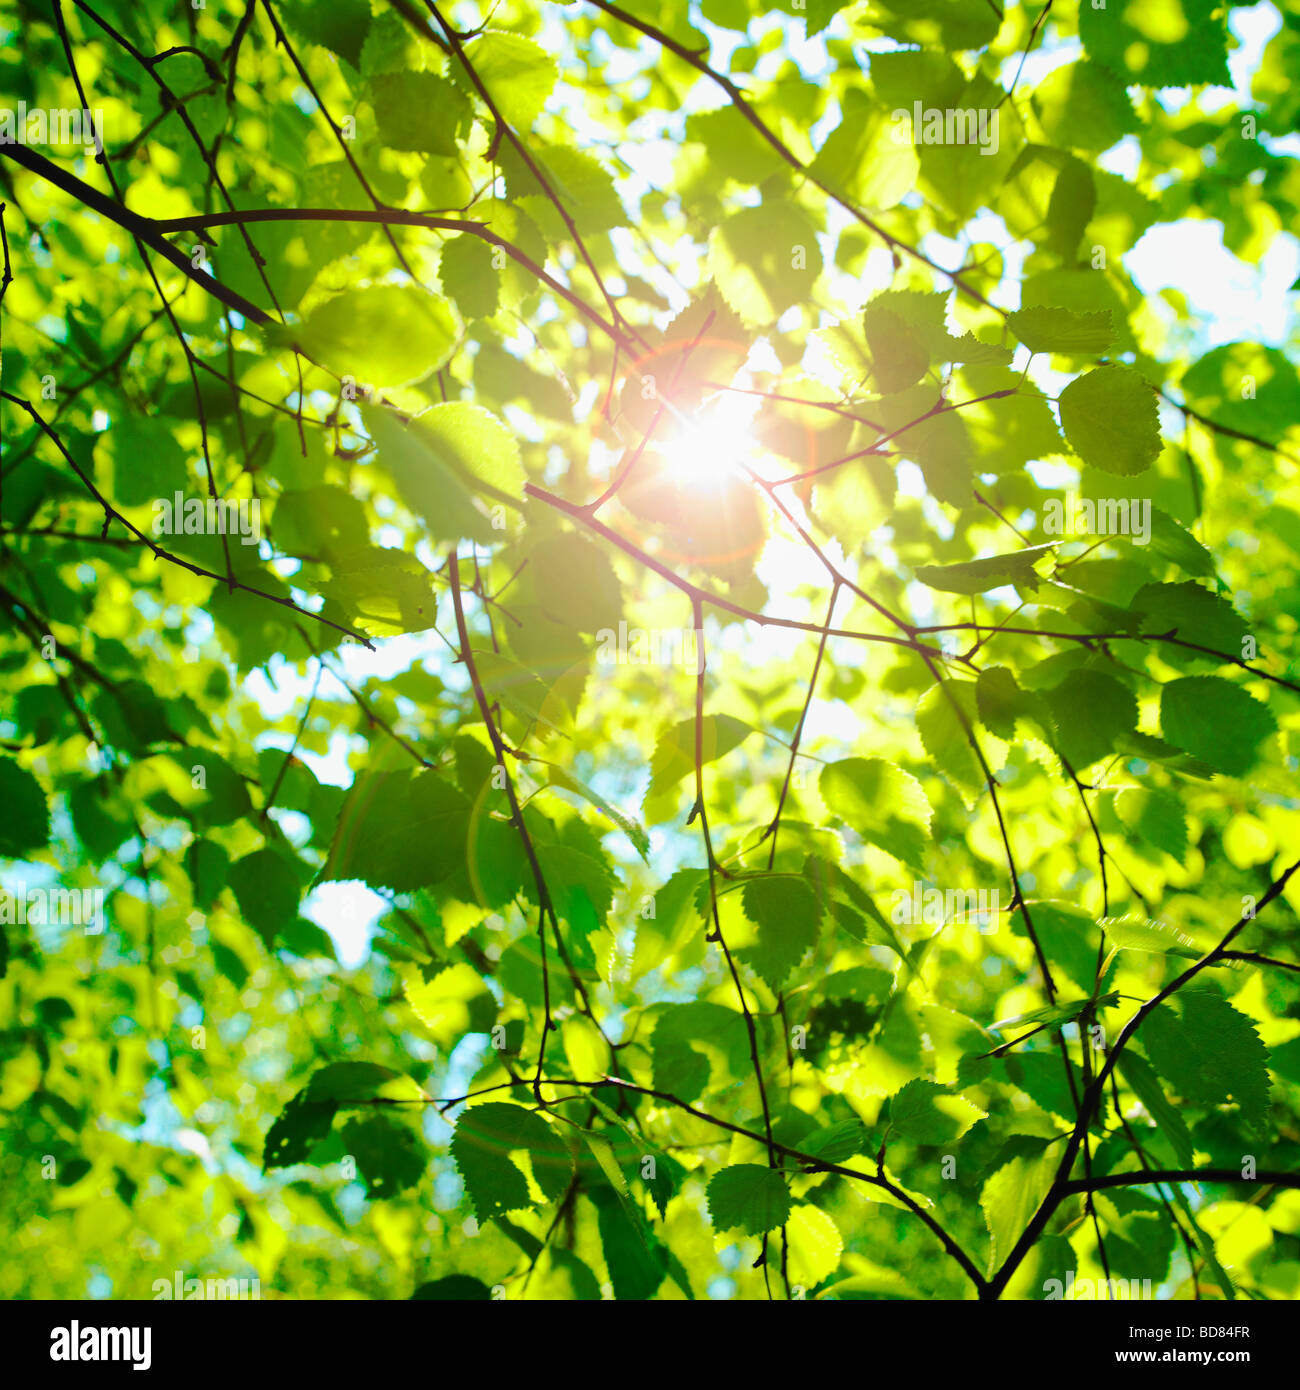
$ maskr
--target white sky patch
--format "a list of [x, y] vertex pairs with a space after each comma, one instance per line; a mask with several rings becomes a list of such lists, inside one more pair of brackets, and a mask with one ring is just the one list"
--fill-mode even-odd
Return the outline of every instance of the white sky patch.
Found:
[[1292, 235], [1278, 235], [1257, 266], [1241, 261], [1223, 246], [1223, 223], [1206, 220], [1159, 225], [1150, 229], [1125, 258], [1125, 266], [1141, 291], [1150, 298], [1166, 288], [1182, 292], [1197, 323], [1199, 337], [1207, 348], [1243, 339], [1280, 345], [1286, 342], [1294, 316], [1289, 288], [1300, 272], [1300, 245]]
[[350, 970], [359, 967], [368, 957], [376, 922], [388, 909], [388, 903], [383, 897], [359, 881], [322, 883], [310, 893], [303, 905], [303, 914], [319, 925], [330, 935], [342, 965]]

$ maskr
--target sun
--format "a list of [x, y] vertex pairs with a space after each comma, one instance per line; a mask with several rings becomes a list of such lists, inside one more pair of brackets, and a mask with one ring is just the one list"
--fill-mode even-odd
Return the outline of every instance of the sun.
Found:
[[732, 481], [745, 477], [743, 465], [752, 463], [760, 448], [752, 433], [754, 403], [742, 397], [724, 395], [706, 405], [691, 416], [678, 416], [658, 449], [667, 475], [678, 488], [700, 493], [719, 493]]

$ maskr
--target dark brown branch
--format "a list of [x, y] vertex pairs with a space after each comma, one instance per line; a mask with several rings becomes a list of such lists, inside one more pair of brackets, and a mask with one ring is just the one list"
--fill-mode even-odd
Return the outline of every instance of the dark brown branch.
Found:
[[1068, 1140], [1052, 1186], [1017, 1242], [981, 1296], [993, 1299], [998, 1298], [1018, 1266], [1037, 1242], [1052, 1214], [1067, 1194], [1070, 1172], [1106, 1081], [1113, 1071], [1124, 1048], [1150, 1013], [1205, 969], [1223, 959], [1228, 946], [1265, 906], [1279, 896], [1300, 865], [1298, 859], [1268, 888], [1249, 917], [1240, 917], [1215, 947], [1181, 973], [1149, 1000], [1142, 1004], [1121, 1031], [1096, 1077], [1085, 1093], [1075, 1126]]
[[166, 259], [189, 279], [227, 306], [251, 321], [266, 325], [272, 321], [270, 315], [192, 264], [189, 257], [167, 242], [152, 219], [144, 218], [110, 199], [91, 186], [26, 145], [0, 143], [0, 155], [6, 156], [75, 198], [84, 205], [130, 233]]

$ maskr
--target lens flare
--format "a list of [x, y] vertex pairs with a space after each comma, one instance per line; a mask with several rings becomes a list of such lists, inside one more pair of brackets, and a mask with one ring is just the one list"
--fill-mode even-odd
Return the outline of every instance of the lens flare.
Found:
[[742, 464], [752, 462], [758, 450], [751, 428], [754, 411], [752, 402], [743, 398], [723, 397], [704, 407], [692, 416], [676, 420], [659, 449], [666, 473], [677, 487], [702, 494], [719, 492], [732, 480], [743, 476]]

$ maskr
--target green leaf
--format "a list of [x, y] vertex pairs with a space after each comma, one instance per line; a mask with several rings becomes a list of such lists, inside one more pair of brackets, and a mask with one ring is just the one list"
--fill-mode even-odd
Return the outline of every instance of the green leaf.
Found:
[[718, 1051], [724, 1052], [728, 1065], [734, 1070], [748, 1066], [747, 1035], [744, 1017], [739, 1011], [704, 1001], [666, 1006], [656, 1021], [652, 1041], [654, 1086], [669, 1091], [688, 1103], [698, 1098], [708, 1086], [713, 1070], [709, 1056]]
[[968, 728], [973, 729], [976, 714], [975, 687], [973, 683], [949, 680], [931, 687], [917, 704], [916, 724], [925, 748], [937, 770], [960, 786], [972, 789], [984, 786], [984, 776], [971, 744]]
[[984, 1183], [980, 1199], [991, 1241], [987, 1272], [990, 1277], [1008, 1256], [1047, 1194], [1060, 1162], [1060, 1155], [1054, 1146], [1044, 1145], [1038, 1153], [1017, 1156], [999, 1168]]
[[1008, 1084], [1024, 1092], [1037, 1105], [1048, 1113], [1073, 1123], [1077, 1115], [1077, 1105], [1064, 1072], [1059, 1054], [1044, 1052], [1013, 1051], [997, 1058], [996, 1062]]
[[1131, 691], [1115, 679], [1100, 672], [1085, 669], [1071, 671], [1061, 683], [1045, 695], [1054, 725], [1057, 746], [1076, 772], [1113, 752], [1122, 737], [1136, 728], [1138, 712], [1137, 702]]
[[491, 317], [497, 312], [500, 289], [500, 274], [493, 261], [494, 248], [481, 238], [466, 233], [448, 239], [442, 246], [439, 261], [439, 278], [445, 293], [451, 297], [466, 320]]
[[135, 834], [135, 829], [125, 817], [121, 803], [114, 799], [112, 782], [105, 776], [76, 784], [68, 795], [68, 805], [74, 829], [90, 857], [97, 863], [106, 859]]
[[572, 1160], [567, 1147], [541, 1116], [513, 1104], [485, 1103], [467, 1109], [457, 1122], [450, 1149], [479, 1222], [534, 1205], [527, 1175], [514, 1158], [519, 1155], [545, 1198], [553, 1200], [566, 1191], [572, 1171]]
[[28, 853], [45, 848], [49, 841], [50, 818], [45, 792], [35, 777], [11, 758], [0, 758], [0, 855], [12, 858], [24, 858]]
[[1091, 169], [1081, 161], [1071, 158], [1063, 163], [1054, 185], [1045, 221], [1046, 246], [1068, 263], [1074, 261], [1080, 241], [1093, 217], [1097, 201], [1095, 181]]
[[845, 93], [842, 122], [827, 136], [810, 167], [810, 175], [862, 207], [879, 211], [896, 206], [914, 186], [920, 165], [912, 141], [895, 138], [900, 128], [885, 109], [873, 106], [860, 91], [851, 86]]
[[437, 1045], [450, 1050], [468, 1033], [487, 1033], [498, 1017], [497, 1003], [472, 966], [463, 962], [442, 970], [426, 980], [415, 966], [399, 967], [404, 994], [413, 1011]]
[[410, 1128], [396, 1124], [381, 1116], [369, 1118], [350, 1120], [341, 1131], [341, 1140], [348, 1154], [354, 1158], [371, 1198], [387, 1198], [415, 1186], [422, 1179], [428, 1159]]
[[296, 919], [301, 886], [297, 873], [283, 855], [273, 849], [265, 848], [248, 855], [232, 864], [226, 879], [236, 899], [243, 919], [269, 943]]
[[459, 88], [432, 72], [389, 72], [371, 78], [369, 85], [381, 142], [390, 149], [448, 156], [457, 154], [457, 135], [467, 125], [471, 115], [471, 105]]
[[727, 303], [749, 325], [770, 325], [788, 308], [807, 299], [823, 265], [814, 225], [808, 215], [793, 202], [779, 201], [736, 211], [714, 230], [709, 240], [708, 268]]
[[[693, 718], [684, 720], [660, 734], [651, 761], [651, 779], [643, 807], [648, 818], [658, 820], [664, 813], [671, 814], [675, 801], [673, 791], [677, 784], [695, 769], [696, 722]], [[728, 714], [704, 716], [700, 731], [701, 764], [706, 765], [724, 756], [739, 745], [753, 730], [751, 726]]]
[[600, 1285], [590, 1266], [570, 1251], [560, 1247], [551, 1246], [548, 1253], [549, 1265], [547, 1287], [551, 1298], [567, 1301], [600, 1301], [603, 1295]]
[[129, 415], [115, 423], [110, 435], [114, 462], [114, 499], [119, 506], [140, 506], [153, 503], [157, 499], [171, 499], [175, 490], [186, 491], [188, 487], [188, 469], [185, 455], [173, 432], [173, 421], [162, 416]]
[[368, 544], [368, 526], [364, 508], [359, 499], [343, 489], [332, 485], [321, 485], [313, 487], [286, 491], [278, 498], [274, 513], [275, 544], [284, 553], [312, 559], [331, 559], [332, 555], [363, 548]]
[[484, 407], [464, 402], [446, 402], [432, 407], [412, 422], [411, 430], [446, 468], [450, 469], [469, 487], [516, 499], [522, 494], [525, 479], [516, 435], [498, 417]]
[[930, 414], [936, 403], [935, 389], [928, 383], [922, 383], [904, 392], [885, 397], [875, 409], [887, 431], [900, 431], [895, 448], [920, 468], [929, 491], [940, 501], [960, 509], [972, 502], [973, 453], [967, 428], [957, 411]]
[[861, 1120], [854, 1118], [821, 1128], [801, 1141], [797, 1147], [803, 1152], [829, 1163], [841, 1164], [851, 1157], [868, 1152], [871, 1141], [870, 1133]]
[[331, 564], [331, 578], [319, 584], [319, 591], [340, 606], [349, 624], [368, 636], [384, 637], [402, 633], [426, 631], [436, 625], [437, 614], [432, 575], [415, 556], [391, 549], [366, 548], [336, 559]]
[[826, 1212], [810, 1204], [801, 1204], [793, 1207], [786, 1225], [786, 1237], [789, 1248], [789, 1265], [792, 1280], [812, 1287], [821, 1283], [832, 1275], [838, 1267], [843, 1251], [843, 1239], [835, 1222]]
[[1084, 313], [1060, 307], [1037, 306], [1012, 312], [1008, 318], [1008, 327], [1031, 351], [1093, 356], [1103, 353], [1115, 340], [1110, 309]]
[[710, 167], [746, 186], [757, 184], [784, 166], [781, 157], [734, 105], [727, 105], [718, 109], [691, 113], [686, 120], [686, 137], [707, 147]]
[[[662, 1218], [667, 1217], [667, 1206], [686, 1171], [671, 1157], [646, 1140], [644, 1136], [629, 1126], [620, 1116], [594, 1092], [590, 1098], [593, 1106], [620, 1135], [619, 1144], [624, 1157], [624, 1167], [635, 1167]], [[654, 1175], [647, 1178], [644, 1174], [644, 1162], [646, 1158], [654, 1158]]]
[[994, 39], [1000, 26], [1000, 18], [997, 12], [978, 0], [872, 0], [869, 22], [890, 38], [901, 42], [955, 50], [983, 47]]
[[1297, 418], [1300, 407], [1300, 383], [1284, 351], [1248, 341], [1225, 344], [1203, 355], [1185, 374], [1180, 385], [1188, 404], [1214, 422], [1278, 443]]
[[684, 869], [676, 871], [655, 894], [648, 907], [643, 903], [638, 915], [633, 963], [633, 977], [638, 978], [656, 968], [670, 955], [682, 950], [692, 938], [703, 930], [703, 920], [695, 905], [695, 894], [703, 886], [707, 892], [707, 874], [703, 870]]
[[1107, 150], [1125, 135], [1136, 132], [1137, 120], [1124, 80], [1100, 64], [1083, 59], [1057, 68], [1035, 86], [1031, 100], [1039, 120], [1053, 145], [1095, 152]]
[[572, 924], [586, 930], [603, 923], [612, 908], [617, 879], [604, 861], [571, 846], [560, 844], [539, 845], [537, 851], [553, 900], [560, 915]]
[[[909, 1300], [921, 1301], [924, 1296], [918, 1289], [897, 1271], [876, 1265], [869, 1274], [856, 1275], [840, 1280], [816, 1294], [818, 1300], [842, 1301]], [[872, 1201], [880, 1190], [874, 1188]]]
[[1187, 573], [1204, 578], [1213, 578], [1216, 570], [1214, 558], [1202, 543], [1174, 519], [1157, 507], [1152, 507], [1150, 547], [1153, 551], [1181, 568]]
[[195, 827], [202, 830], [229, 825], [246, 815], [252, 806], [243, 777], [224, 759], [211, 751], [191, 748], [182, 755], [174, 755], [173, 759], [181, 767], [183, 776], [189, 777], [206, 798], [187, 808]]
[[544, 609], [562, 619], [579, 631], [589, 633], [604, 629], [616, 629], [623, 614], [622, 594], [617, 576], [605, 551], [584, 537], [573, 533], [555, 533], [543, 539], [532, 551], [530, 562], [535, 590]]
[[1028, 710], [1028, 699], [1017, 683], [1013, 672], [1004, 666], [984, 667], [976, 680], [976, 702], [980, 720], [997, 736], [1008, 741], [1014, 738], [1017, 721]]
[[919, 379], [931, 363], [959, 362], [974, 365], [1007, 366], [1012, 354], [1002, 347], [980, 341], [968, 333], [959, 338], [950, 334], [945, 323], [948, 293], [887, 290], [873, 297], [864, 310], [864, 332], [872, 358], [872, 369], [880, 390], [889, 394], [904, 390]]
[[119, 747], [124, 747], [143, 757], [151, 745], [169, 739], [172, 733], [168, 720], [166, 708], [156, 691], [143, 681], [131, 680], [97, 692], [92, 705], [94, 715], [104, 726], [112, 742]]
[[512, 198], [534, 221], [546, 240], [553, 243], [570, 239], [571, 235], [555, 204], [557, 199], [584, 240], [625, 224], [628, 218], [610, 174], [594, 154], [566, 145], [557, 145], [530, 150], [533, 160], [540, 165], [551, 194], [547, 194], [531, 170], [507, 147], [499, 152]]
[[909, 1082], [891, 1099], [889, 1109], [889, 1132], [892, 1137], [908, 1139], [920, 1144], [931, 1145], [957, 1141], [978, 1119], [986, 1118], [986, 1113], [960, 1095], [955, 1095], [946, 1087], [933, 1082], [918, 1078]]
[[313, 1101], [303, 1092], [292, 1100], [272, 1125], [266, 1136], [263, 1157], [263, 1169], [268, 1172], [274, 1168], [291, 1166], [306, 1161], [315, 1145], [329, 1135], [337, 1108], [334, 1103]]
[[[649, 837], [644, 828], [634, 819], [628, 816], [586, 784], [555, 763], [546, 763], [550, 770], [549, 781], [551, 786], [563, 789], [581, 796], [597, 808], [626, 835], [642, 860], [648, 863]], [[546, 760], [534, 758], [538, 763]]]
[[804, 862], [803, 874], [813, 888], [821, 911], [855, 939], [865, 944], [886, 946], [906, 960], [907, 950], [894, 932], [889, 922], [873, 901], [848, 874], [827, 859], [809, 853]]
[[323, 6], [308, 0], [292, 0], [279, 8], [292, 27], [311, 41], [332, 51], [355, 67], [359, 64], [361, 51], [371, 24], [371, 12], [366, 0], [342, 0]]
[[615, 1298], [619, 1300], [640, 1300], [650, 1298], [660, 1286], [667, 1272], [667, 1252], [651, 1234], [641, 1228], [634, 1210], [632, 1214], [609, 1188], [597, 1188], [589, 1194], [597, 1209], [597, 1224], [602, 1250]]
[[445, 456], [446, 440], [417, 420], [406, 424], [380, 407], [362, 411], [367, 429], [379, 449], [379, 457], [407, 505], [424, 520], [433, 538], [456, 541], [466, 537], [487, 544], [501, 537], [493, 531], [490, 514]]
[[364, 1104], [374, 1101], [383, 1101], [392, 1103], [417, 1102], [425, 1098], [423, 1092], [410, 1078], [381, 1065], [364, 1061], [348, 1061], [328, 1064], [314, 1073], [304, 1094], [306, 1101], [314, 1104], [331, 1103], [337, 1106]]
[[[543, 107], [555, 84], [558, 74], [555, 59], [534, 41], [520, 34], [496, 30], [485, 30], [465, 46], [465, 56], [477, 73], [480, 83], [489, 91], [506, 122], [521, 132], [529, 130]], [[470, 84], [466, 74], [460, 79], [467, 88]]]
[[[600, 1175], [588, 1177], [586, 1183], [598, 1208], [598, 1222], [604, 1251], [617, 1297], [648, 1297], [662, 1280], [666, 1265], [665, 1252], [651, 1231], [638, 1205], [634, 1202], [614, 1146], [605, 1135], [584, 1129], [582, 1133]], [[621, 1126], [614, 1134], [629, 1166], [637, 1161], [637, 1150], [645, 1147]], [[608, 1199], [612, 1196], [623, 1221], [620, 1222]], [[614, 1279], [614, 1270], [621, 1266], [618, 1279]]]
[[1300, 1035], [1299, 1035], [1282, 1044], [1273, 1046], [1270, 1050], [1270, 1067], [1273, 1072], [1289, 1081], [1300, 1084]]
[[463, 1274], [453, 1274], [419, 1285], [411, 1295], [411, 1300], [490, 1301], [492, 1296], [490, 1288], [475, 1277]]
[[1143, 1023], [1140, 1038], [1153, 1067], [1191, 1104], [1214, 1109], [1230, 1102], [1239, 1107], [1243, 1119], [1254, 1130], [1263, 1135], [1269, 1106], [1268, 1052], [1251, 1021], [1220, 996], [1206, 991], [1184, 991], [1161, 1005]]
[[239, 955], [216, 939], [210, 943], [213, 961], [219, 971], [238, 990], [242, 990], [248, 979], [250, 972]]
[[755, 1164], [736, 1164], [718, 1171], [709, 1182], [707, 1196], [710, 1219], [718, 1232], [738, 1228], [750, 1235], [760, 1235], [781, 1226], [791, 1213], [791, 1202], [785, 1179], [780, 1172]]
[[1257, 760], [1261, 745], [1278, 727], [1271, 712], [1239, 686], [1215, 675], [1182, 678], [1165, 684], [1161, 691], [1161, 732], [1168, 741], [1229, 776], [1243, 776]]
[[1215, 0], [1154, 0], [1146, 5], [1114, 5], [1099, 10], [1085, 3], [1079, 7], [1078, 30], [1088, 56], [1117, 73], [1125, 83], [1160, 88], [1211, 83], [1230, 87], [1232, 81], [1227, 62], [1228, 36], [1224, 12]]
[[801, 878], [787, 877], [764, 877], [747, 880], [741, 893], [745, 915], [758, 929], [758, 944], [747, 952], [747, 957], [756, 970], [774, 990], [779, 990], [791, 972], [816, 943], [820, 915], [815, 894], [810, 884]]
[[513, 431], [489, 410], [458, 400], [450, 400], [423, 413], [417, 422], [420, 433], [442, 461], [474, 489], [518, 499], [524, 489], [524, 469], [519, 457], [519, 444]]
[[1027, 921], [1032, 921], [1034, 931], [1055, 973], [1062, 971], [1081, 989], [1091, 992], [1095, 981], [1099, 935], [1095, 918], [1076, 905], [1068, 901], [1031, 899], [1027, 901], [1024, 912], [1014, 914], [1011, 920], [1013, 929], [1022, 938], [1028, 939]]
[[220, 845], [211, 840], [200, 839], [194, 841], [186, 851], [185, 863], [193, 888], [195, 906], [202, 911], [210, 910], [223, 888], [227, 885], [230, 860], [227, 851]]
[[609, 1140], [595, 1131], [583, 1130], [583, 1138], [605, 1179], [613, 1190], [625, 1198], [630, 1194], [626, 1178], [618, 1164], [613, 1147]]
[[939, 566], [922, 565], [915, 569], [916, 579], [931, 588], [945, 592], [969, 595], [979, 594], [1008, 584], [1034, 589], [1040, 580], [1034, 566], [1037, 561], [1053, 549], [1050, 544], [969, 561]]
[[1111, 944], [1118, 949], [1170, 954], [1194, 960], [1205, 954], [1195, 948], [1190, 937], [1166, 923], [1138, 917], [1101, 918], [1101, 924]]
[[477, 650], [473, 652], [474, 662], [489, 702], [501, 704], [528, 726], [537, 724], [546, 729], [558, 729], [549, 716], [559, 715], [561, 711], [546, 684], [529, 668], [505, 656], [489, 650]]
[[1073, 380], [1060, 396], [1061, 424], [1068, 442], [1086, 464], [1110, 473], [1128, 476], [1145, 471], [1159, 456], [1161, 447], [1155, 392], [1137, 371], [1124, 365], [1104, 366]]
[[903, 318], [888, 307], [875, 303], [867, 306], [864, 316], [864, 332], [873, 363], [873, 374], [877, 389], [885, 394], [903, 390], [917, 382], [930, 367], [930, 355], [925, 344], [911, 331]]
[[361, 76], [368, 78], [384, 72], [399, 72], [419, 67], [418, 42], [409, 26], [397, 13], [387, 11], [373, 16], [367, 29], [358, 65]]
[[1045, 1007], [992, 1023], [989, 1028], [996, 1031], [1033, 1024], [1038, 1024], [1055, 1029], [1073, 1021], [1094, 1006], [1098, 1009], [1114, 1006], [1119, 994], [1112, 992], [1095, 999], [1088, 997]]
[[[1246, 623], [1223, 597], [1191, 581], [1178, 583], [1148, 584], [1135, 594], [1129, 607], [1142, 618], [1141, 631], [1151, 633], [1166, 633], [1175, 631], [1182, 640], [1216, 650], [1234, 658], [1241, 657], [1243, 639], [1248, 631]], [[1162, 657], [1169, 659], [1184, 655], [1169, 648], [1162, 648]], [[1187, 652], [1187, 659], [1214, 660], [1210, 655]]]
[[910, 866], [921, 868], [930, 835], [931, 808], [919, 783], [913, 776], [883, 759], [850, 758], [824, 765], [819, 777], [819, 789], [825, 804], [863, 839], [876, 844]]
[[1064, 268], [1042, 271], [1026, 277], [1021, 284], [1021, 310], [1043, 305], [1069, 308], [1081, 314], [1093, 313], [1101, 309], [1109, 309], [1117, 336], [1116, 351], [1135, 351], [1136, 344], [1128, 322], [1130, 305], [1109, 274], [1099, 269]]
[[340, 813], [327, 861], [319, 876], [321, 881], [359, 879], [371, 886], [405, 893], [442, 879], [466, 862], [466, 835], [471, 809], [469, 799], [432, 772], [417, 774], [380, 772], [362, 774], [350, 790]]
[[[420, 174], [419, 185], [431, 212], [454, 215], [462, 211], [472, 201], [474, 190], [464, 166], [457, 156], [430, 155]], [[453, 287], [444, 282], [444, 291], [453, 294]]]
[[1188, 831], [1185, 813], [1180, 802], [1172, 794], [1148, 788], [1125, 788], [1115, 799], [1115, 811], [1124, 826], [1134, 835], [1169, 854], [1181, 863], [1184, 859], [1188, 848]]
[[357, 385], [380, 388], [397, 387], [419, 382], [448, 361], [460, 330], [448, 303], [417, 288], [392, 285], [377, 285], [341, 292], [315, 306], [298, 329], [265, 330], [274, 341], [296, 341], [308, 354]]

